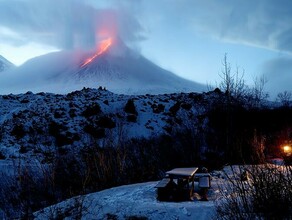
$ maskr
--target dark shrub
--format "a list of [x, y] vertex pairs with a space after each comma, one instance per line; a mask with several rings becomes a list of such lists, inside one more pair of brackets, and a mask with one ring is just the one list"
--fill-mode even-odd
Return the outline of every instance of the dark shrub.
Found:
[[113, 119], [107, 116], [104, 116], [102, 117], [98, 120], [97, 125], [104, 128], [114, 128], [116, 127], [116, 123], [113, 120]]
[[58, 123], [54, 121], [50, 121], [52, 122], [49, 122], [48, 130], [50, 135], [54, 136], [55, 137], [62, 131], [66, 129], [66, 127], [61, 124]]
[[29, 103], [29, 100], [28, 99], [24, 99], [19, 102], [23, 103]]
[[17, 138], [18, 139], [20, 139], [24, 137], [26, 133], [23, 125], [21, 124], [16, 124], [13, 128], [11, 132], [11, 134]]
[[57, 118], [62, 118], [60, 117], [64, 116], [64, 112], [61, 112], [57, 110], [54, 112], [54, 117]]
[[64, 134], [60, 133], [54, 138], [56, 138], [56, 142], [57, 146], [61, 146], [73, 144], [74, 140], [71, 136], [67, 136], [66, 134], [68, 133]]
[[148, 218], [144, 216], [126, 216], [126, 218], [124, 219], [129, 220], [148, 220]]
[[98, 103], [94, 103], [90, 105], [86, 107], [87, 108], [83, 111], [82, 115], [85, 117], [88, 117], [100, 114], [101, 112], [101, 108], [99, 104]]
[[5, 159], [6, 159], [6, 157], [0, 150], [0, 160]]
[[162, 104], [160, 104], [156, 105], [158, 104], [154, 104], [151, 106], [153, 110], [153, 113], [159, 113], [164, 112], [165, 106]]
[[181, 104], [180, 102], [176, 102], [172, 107], [171, 106], [169, 110], [173, 115], [177, 115], [175, 114], [179, 111]]
[[28, 148], [23, 146], [21, 146], [19, 150], [19, 153], [22, 154], [27, 153], [28, 152]]
[[192, 105], [188, 103], [183, 103], [182, 102], [181, 107], [186, 110], [190, 110], [192, 107]]
[[133, 99], [129, 99], [126, 104], [124, 110], [126, 113], [137, 115], [138, 114], [136, 110], [135, 103], [134, 105], [134, 101]]
[[131, 114], [127, 116], [127, 121], [130, 122], [137, 122], [137, 116], [135, 114]]
[[97, 128], [93, 125], [91, 124], [87, 124], [86, 126], [85, 124], [84, 131], [89, 134], [93, 137], [97, 139], [104, 138], [105, 136], [105, 129], [103, 128]]
[[76, 113], [76, 109], [70, 109], [69, 112], [70, 117], [73, 118], [77, 116]]

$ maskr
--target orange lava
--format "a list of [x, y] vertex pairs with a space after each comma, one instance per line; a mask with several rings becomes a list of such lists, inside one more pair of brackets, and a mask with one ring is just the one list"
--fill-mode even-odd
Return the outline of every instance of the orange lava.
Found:
[[111, 46], [112, 42], [112, 38], [109, 38], [100, 42], [99, 47], [96, 53], [91, 57], [87, 59], [86, 60], [86, 61], [80, 66], [83, 67], [92, 62], [95, 58], [103, 53]]

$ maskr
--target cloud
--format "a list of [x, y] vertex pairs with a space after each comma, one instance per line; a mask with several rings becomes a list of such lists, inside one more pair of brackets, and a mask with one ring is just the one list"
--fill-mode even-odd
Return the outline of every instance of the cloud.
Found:
[[71, 49], [76, 47], [91, 48], [95, 45], [97, 40], [108, 35], [117, 35], [125, 41], [137, 41], [141, 40], [143, 29], [133, 13], [129, 5], [125, 4], [115, 4], [117, 1], [105, 1], [97, 3], [93, 1], [79, 0], [25, 0], [2, 0], [0, 2], [0, 33], [4, 35], [1, 29], [15, 33], [14, 35], [9, 38], [2, 37], [1, 40], [6, 42], [21, 45], [32, 41], [46, 44], [60, 48], [67, 49]]
[[288, 0], [275, 1], [273, 0], [237, 0], [239, 1], [230, 0], [162, 0], [159, 6], [164, 8], [160, 10], [164, 17], [168, 17], [169, 23], [174, 23], [181, 22], [181, 25], [186, 26], [193, 30], [198, 35], [205, 35], [229, 42], [245, 44], [276, 50], [292, 52], [292, 5], [292, 1]]
[[61, 48], [88, 47], [95, 45], [97, 31], [106, 33], [119, 35], [125, 42], [135, 42], [145, 39], [145, 26], [148, 31], [149, 37], [151, 37], [151, 28], [155, 26], [166, 31], [170, 26], [193, 30], [197, 35], [210, 36], [225, 41], [251, 45], [275, 50], [292, 52], [292, 1], [288, 0], [275, 1], [271, 0], [241, 0], [237, 1], [231, 0], [162, 0], [158, 1], [150, 0], [97, 0], [0, 0], [0, 34], [3, 27], [17, 33], [21, 38], [1, 38], [9, 43], [22, 44], [32, 41], [44, 43]]
[[22, 37], [17, 34], [17, 33], [13, 31], [8, 28], [0, 26], [0, 42], [7, 42], [14, 46], [20, 46], [24, 44], [24, 41]]
[[272, 92], [271, 96], [276, 96], [279, 92], [288, 91], [292, 91], [291, 87], [292, 77], [292, 58], [287, 56], [288, 57], [282, 57], [275, 59], [270, 60], [266, 62], [263, 66], [263, 72], [267, 78], [268, 79], [267, 88], [268, 90]]

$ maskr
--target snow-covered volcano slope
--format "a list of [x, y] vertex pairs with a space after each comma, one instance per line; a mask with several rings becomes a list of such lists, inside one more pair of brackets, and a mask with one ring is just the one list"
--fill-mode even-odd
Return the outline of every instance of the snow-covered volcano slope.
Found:
[[15, 67], [14, 64], [13, 64], [5, 58], [4, 57], [0, 55], [0, 72], [3, 72], [12, 68]]
[[40, 92], [66, 93], [86, 87], [90, 87], [95, 88], [99, 86], [105, 87], [111, 91], [116, 93], [131, 94], [156, 94], [180, 92], [201, 92], [206, 89], [204, 85], [184, 79], [168, 71], [161, 68], [144, 57], [131, 50], [120, 41], [112, 44], [109, 48], [86, 65], [82, 65], [86, 59], [94, 55], [95, 51], [88, 52], [82, 51], [66, 51], [56, 52], [34, 58], [30, 60], [15, 70], [11, 71], [4, 77], [0, 78], [0, 92], [5, 93], [23, 93], [27, 91]]
[[144, 57], [132, 51], [121, 43], [117, 45], [114, 45], [107, 51], [87, 65], [80, 68], [76, 75], [79, 81], [88, 82], [99, 82], [100, 84], [105, 86], [110, 90], [114, 92], [130, 94], [147, 94], [145, 93], [155, 94], [179, 92], [202, 92], [205, 88], [203, 85], [184, 79], [169, 71], [163, 69]]

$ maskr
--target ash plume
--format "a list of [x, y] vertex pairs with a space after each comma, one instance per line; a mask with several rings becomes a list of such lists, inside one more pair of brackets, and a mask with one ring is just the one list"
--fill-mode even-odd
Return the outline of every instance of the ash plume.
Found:
[[9, 43], [21, 45], [33, 41], [50, 45], [60, 49], [74, 49], [79, 48], [88, 49], [94, 47], [99, 40], [107, 35], [118, 36], [126, 42], [131, 40], [131, 43], [136, 42], [143, 39], [143, 28], [135, 16], [134, 10], [131, 9], [136, 5], [124, 4], [118, 3], [118, 1], [100, 1], [78, 0], [28, 0], [24, 1], [20, 0], [11, 0], [7, 1], [0, 1], [0, 26], [7, 28], [15, 33], [15, 37], [6, 38], [2, 36]]

